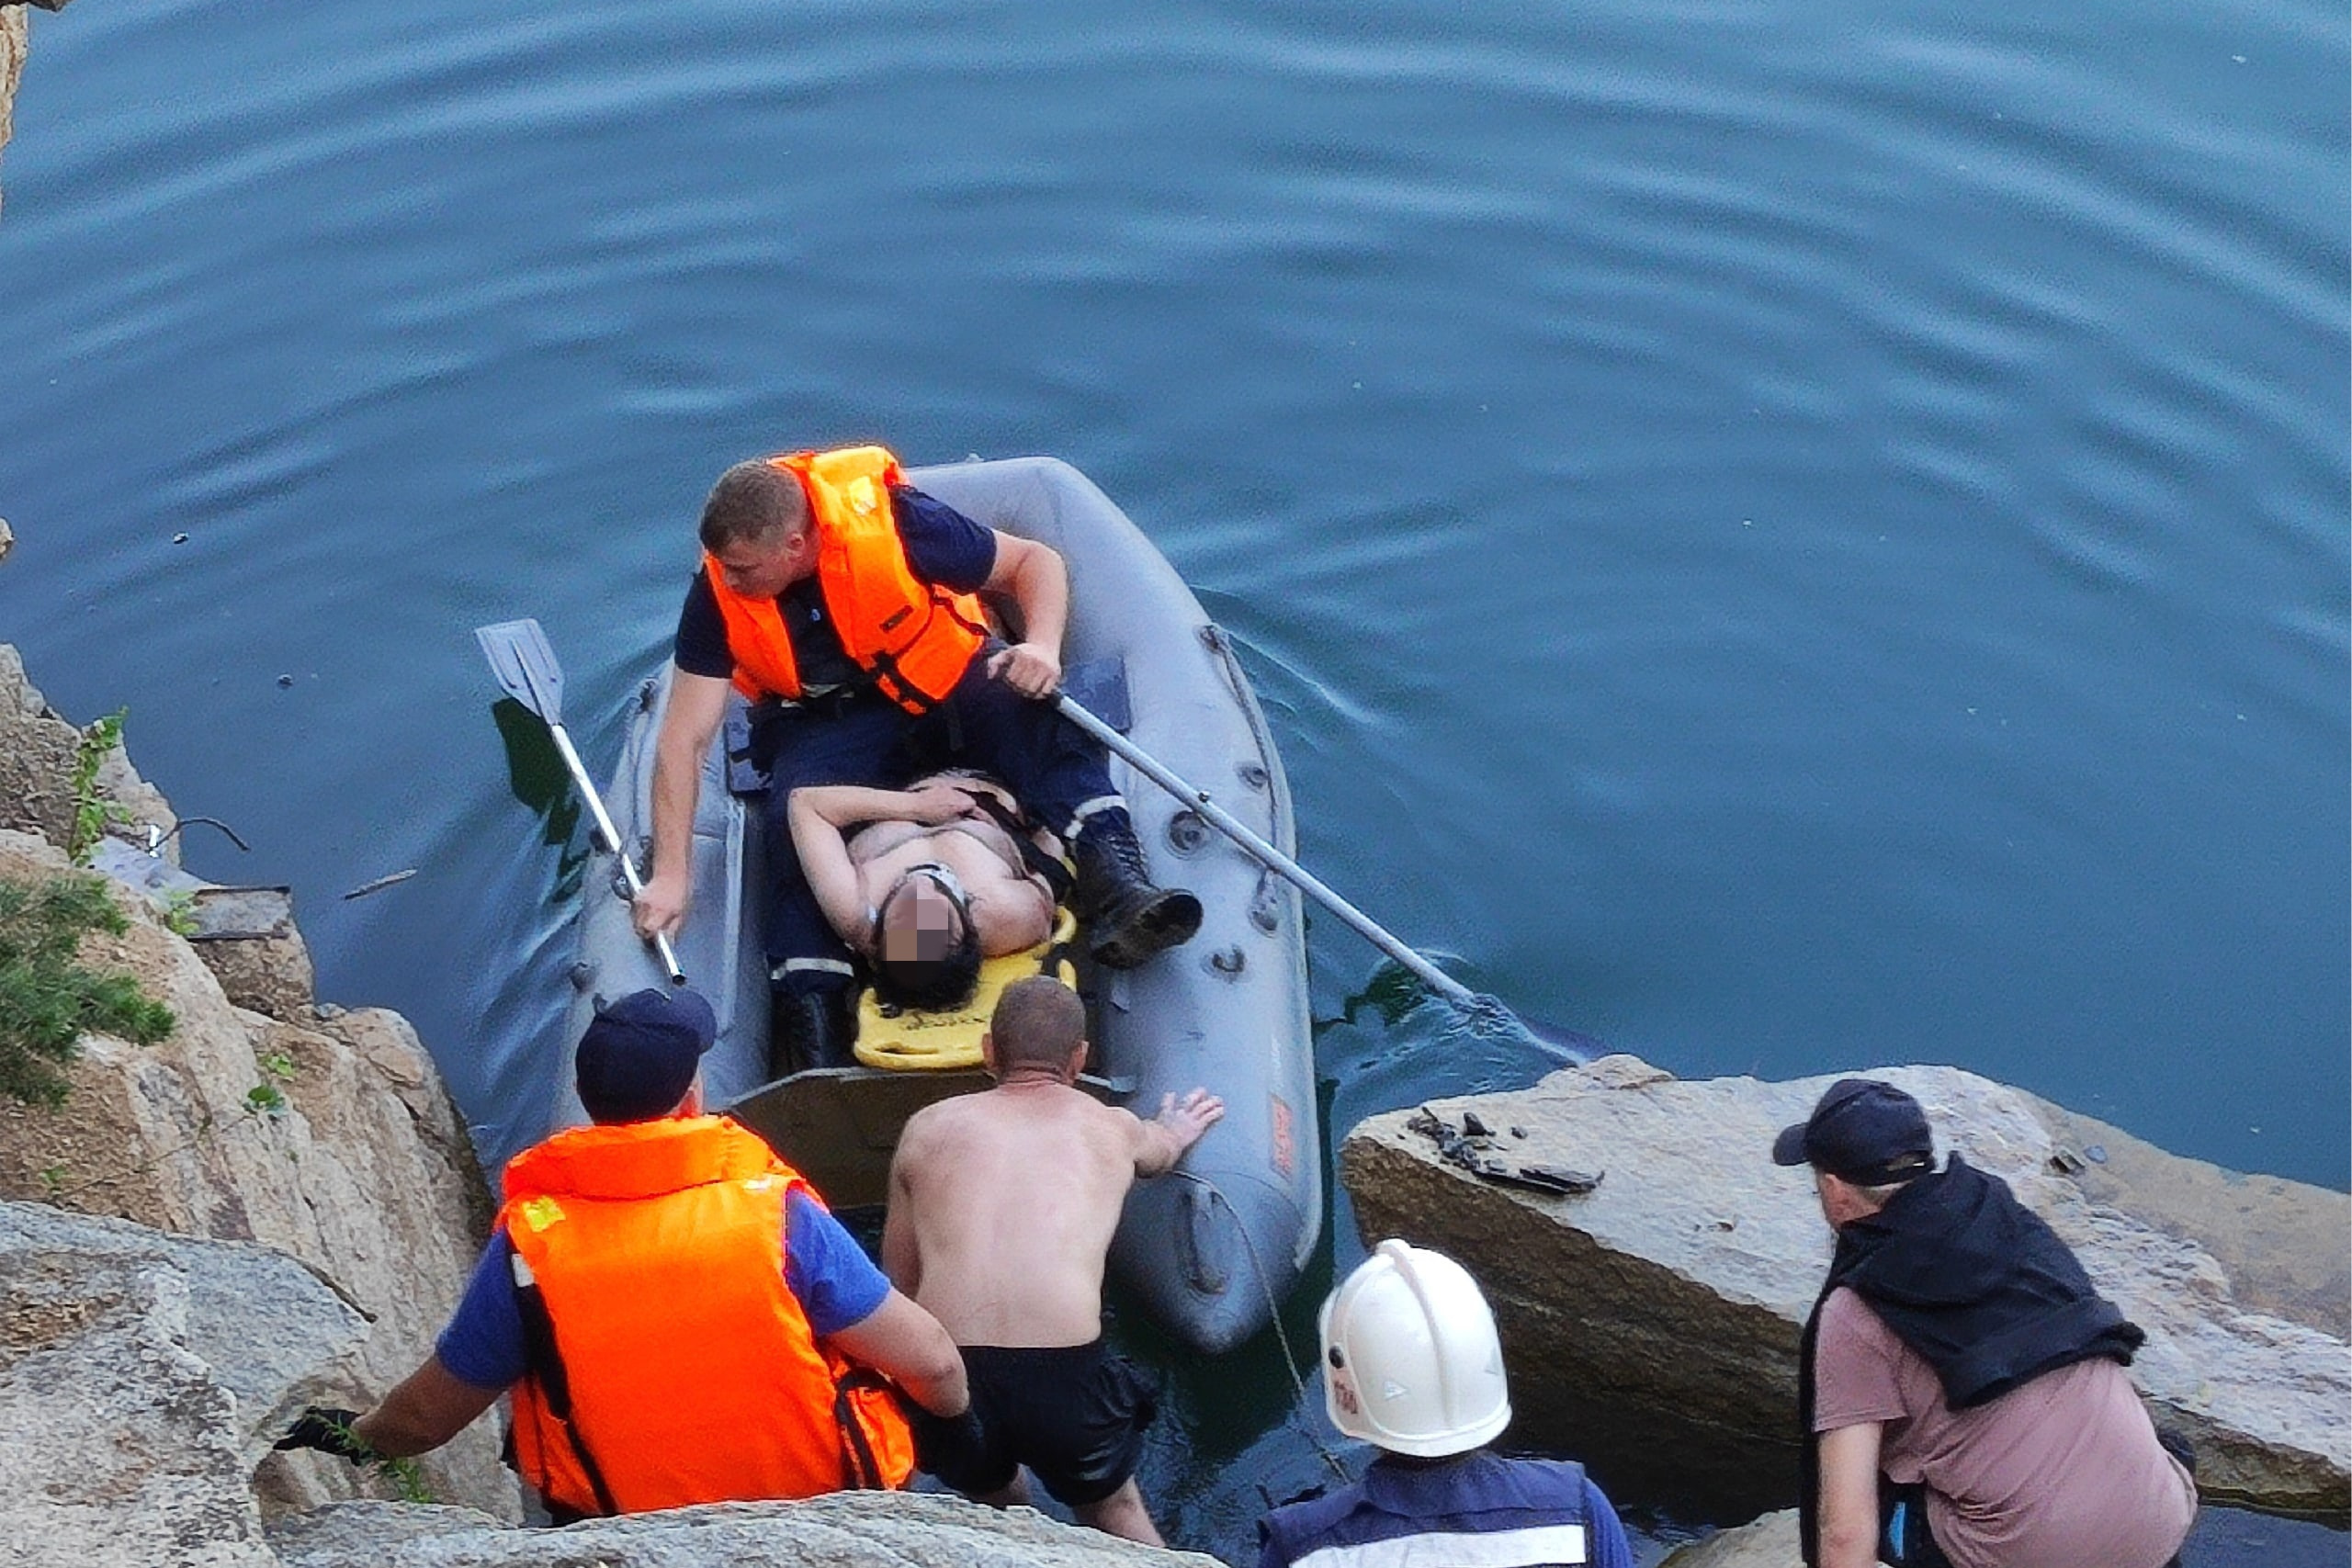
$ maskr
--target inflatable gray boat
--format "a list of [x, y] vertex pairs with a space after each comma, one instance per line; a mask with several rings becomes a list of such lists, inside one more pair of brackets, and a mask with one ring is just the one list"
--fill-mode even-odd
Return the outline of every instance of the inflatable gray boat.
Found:
[[[1198, 1350], [1222, 1352], [1261, 1329], [1295, 1283], [1317, 1237], [1323, 1201], [1300, 895], [1191, 808], [1114, 758], [1113, 777], [1125, 793], [1156, 880], [1193, 889], [1206, 911], [1197, 937], [1134, 971], [1081, 970], [1096, 1052], [1088, 1084], [1100, 1095], [1150, 1115], [1163, 1094], [1204, 1086], [1226, 1100], [1227, 1114], [1172, 1175], [1136, 1186], [1111, 1253], [1113, 1273], [1162, 1327]], [[1284, 855], [1295, 852], [1291, 797], [1263, 716], [1228, 643], [1166, 560], [1099, 488], [1059, 460], [1028, 458], [913, 468], [909, 481], [988, 526], [1049, 544], [1068, 563], [1073, 604], [1063, 652], [1073, 696]], [[675, 944], [682, 968], [716, 1008], [721, 1034], [705, 1066], [707, 1098], [761, 1132], [838, 1207], [879, 1201], [899, 1127], [922, 1103], [986, 1085], [978, 1072], [828, 1068], [765, 1083], [767, 998], [757, 884], [763, 859], [759, 810], [734, 793], [724, 734], [706, 761], [694, 838], [695, 902]], [[595, 1001], [664, 981], [661, 963], [635, 935], [615, 859], [601, 853], [590, 869], [567, 1039], [576, 1040]], [[666, 665], [639, 691], [607, 803], [622, 841], [641, 851], [648, 830], [654, 741], [668, 688]], [[565, 1073], [557, 1123], [583, 1120]]]

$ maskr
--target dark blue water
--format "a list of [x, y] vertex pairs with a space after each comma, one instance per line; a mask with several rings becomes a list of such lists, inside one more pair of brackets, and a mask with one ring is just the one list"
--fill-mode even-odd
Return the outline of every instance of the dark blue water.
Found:
[[[1949, 1061], [2024, 1086], [2187, 1154], [2343, 1188], [2352, 1156], [2352, 724], [2347, 724], [2347, 22], [2322, 0], [2226, 0], [2206, 6], [1556, 5], [558, 5], [287, 7], [88, 0], [41, 17], [0, 179], [0, 507], [20, 541], [0, 581], [0, 630], [72, 717], [128, 706], [133, 755], [183, 810], [229, 820], [255, 848], [196, 838], [190, 863], [216, 879], [292, 883], [327, 997], [395, 1005], [419, 1023], [491, 1148], [535, 1131], [573, 885], [555, 830], [513, 790], [471, 626], [536, 614], [565, 659], [576, 733], [599, 769], [617, 747], [617, 704], [664, 649], [702, 490], [727, 461], [774, 446], [882, 437], [914, 462], [1051, 451], [1083, 467], [1147, 528], [1243, 646], [1291, 769], [1309, 865], [1480, 987], [1691, 1077]], [[1259, 1499], [1316, 1478], [1272, 1345], [1215, 1395], [1191, 1389], [1148, 1475], [1188, 1539], [1236, 1551]], [[1435, 1022], [1363, 1009], [1320, 1040], [1333, 1120], [1537, 1071], [1510, 1049], [1433, 1049]], [[1339, 1019], [1375, 960], [1333, 921], [1313, 935], [1319, 1014]], [[411, 865], [418, 877], [356, 902], [343, 891]]]

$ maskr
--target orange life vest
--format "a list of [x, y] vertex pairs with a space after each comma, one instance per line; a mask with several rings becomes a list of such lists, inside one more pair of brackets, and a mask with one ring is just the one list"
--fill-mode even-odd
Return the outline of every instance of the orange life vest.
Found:
[[[896, 457], [878, 446], [823, 453], [801, 452], [767, 459], [801, 483], [809, 503], [818, 542], [816, 573], [824, 604], [847, 656], [892, 701], [911, 713], [922, 713], [948, 695], [987, 636], [984, 613], [977, 597], [924, 582], [911, 571], [893, 515], [888, 487], [904, 482]], [[767, 694], [797, 700], [802, 691], [790, 637], [774, 598], [744, 596], [729, 589], [718, 561], [706, 551], [704, 568], [725, 625], [737, 689], [754, 701]]]
[[[901, 1485], [913, 1466], [911, 1433], [882, 1381], [820, 1347], [785, 1279], [786, 1195], [806, 1183], [754, 1134], [723, 1116], [570, 1128], [516, 1156], [506, 1166], [501, 1223], [544, 1304], [555, 1351], [514, 1389], [514, 1434], [518, 1469], [548, 1501], [584, 1516], [721, 1501], [805, 1497], [850, 1487]], [[528, 1337], [537, 1305], [520, 1290]]]

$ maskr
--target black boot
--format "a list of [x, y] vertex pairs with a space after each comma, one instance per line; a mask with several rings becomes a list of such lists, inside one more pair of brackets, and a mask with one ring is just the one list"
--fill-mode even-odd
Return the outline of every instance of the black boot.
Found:
[[1073, 912], [1085, 927], [1089, 949], [1096, 963], [1117, 970], [1136, 967], [1160, 952], [1188, 941], [1198, 930], [1204, 914], [1198, 898], [1187, 890], [1160, 888], [1150, 883], [1142, 848], [1123, 812], [1091, 818], [1081, 830], [1075, 846], [1076, 877], [1070, 902]]
[[854, 988], [845, 984], [802, 990], [779, 982], [772, 986], [768, 1070], [772, 1081], [811, 1067], [835, 1067], [854, 1065], [853, 1047], [856, 1023], [851, 1010]]

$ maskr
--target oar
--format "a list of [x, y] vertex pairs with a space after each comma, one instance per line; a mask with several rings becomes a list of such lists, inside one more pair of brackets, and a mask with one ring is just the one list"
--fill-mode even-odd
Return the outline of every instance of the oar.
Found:
[[[1309, 896], [1447, 1000], [1473, 1013], [1500, 1013], [1515, 1017], [1496, 999], [1475, 992], [1423, 957], [1216, 804], [1206, 792], [1193, 786], [1065, 693], [1056, 694], [1057, 709], [1067, 718], [1187, 806], [1261, 863]], [[1574, 1032], [1549, 1031], [1520, 1020], [1529, 1032], [1546, 1038]]]
[[[617, 856], [623, 881], [632, 898], [643, 892], [642, 882], [595, 787], [561, 722], [562, 671], [550, 645], [536, 618], [527, 618], [478, 627], [476, 637], [500, 685], [545, 722], [573, 782], [589, 808], [600, 846]], [[673, 985], [684, 985], [687, 980], [667, 936], [650, 939]]]

